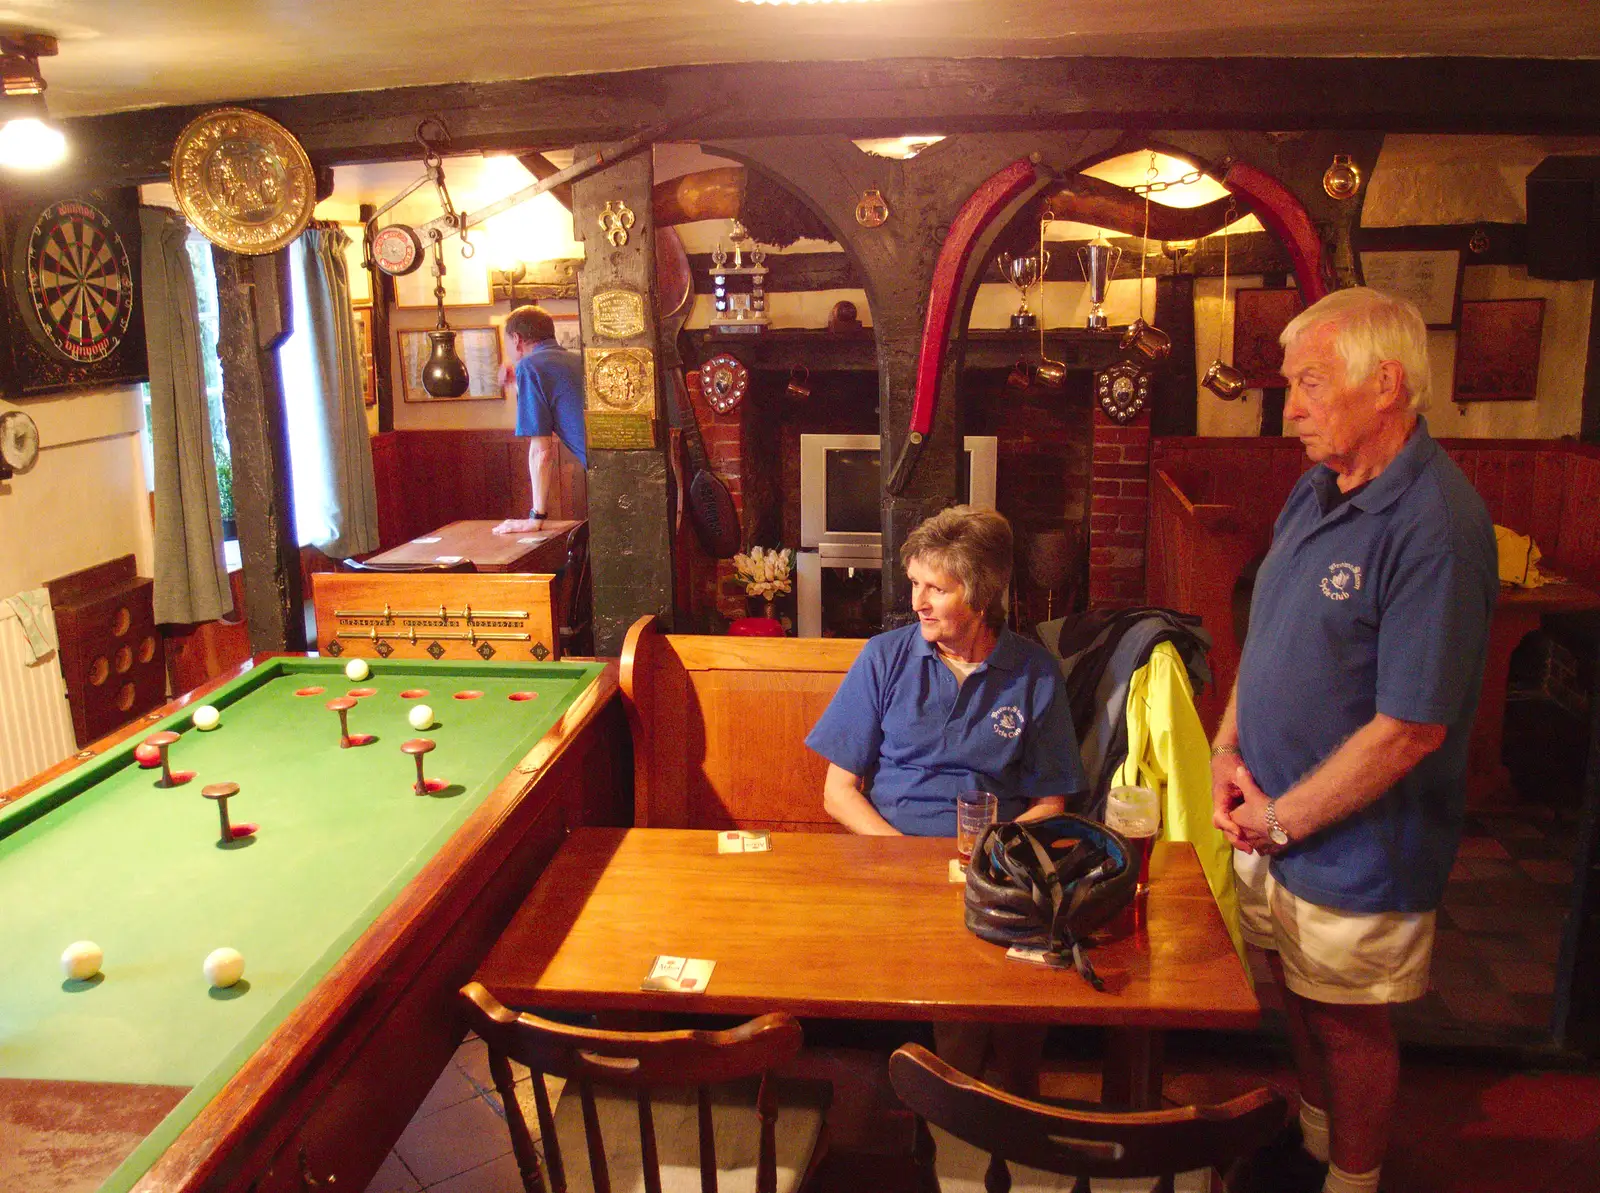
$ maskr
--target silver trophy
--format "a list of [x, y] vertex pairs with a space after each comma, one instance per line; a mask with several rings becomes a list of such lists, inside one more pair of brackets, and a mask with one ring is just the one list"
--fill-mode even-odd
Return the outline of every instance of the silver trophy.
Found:
[[1014, 255], [1003, 251], [996, 260], [1002, 276], [1018, 290], [1021, 296], [1020, 306], [1011, 318], [1011, 330], [1031, 330], [1037, 326], [1036, 316], [1029, 309], [1027, 298], [1029, 291], [1040, 282], [1042, 274], [1048, 269], [1050, 254], [1044, 252], [1042, 268], [1039, 255]]
[[1109, 282], [1118, 265], [1123, 250], [1119, 247], [1111, 245], [1103, 236], [1099, 236], [1091, 243], [1078, 249], [1079, 260], [1089, 287], [1091, 306], [1085, 328], [1092, 330], [1105, 330], [1109, 324], [1103, 309]]

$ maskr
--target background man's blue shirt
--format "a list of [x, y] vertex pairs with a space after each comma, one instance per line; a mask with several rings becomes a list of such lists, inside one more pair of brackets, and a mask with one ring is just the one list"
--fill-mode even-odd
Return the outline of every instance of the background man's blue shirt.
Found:
[[1344, 740], [1380, 713], [1403, 721], [1446, 725], [1446, 741], [1372, 805], [1273, 858], [1273, 873], [1291, 892], [1314, 903], [1356, 912], [1432, 910], [1439, 903], [1461, 834], [1468, 736], [1475, 715], [1498, 579], [1493, 526], [1480, 497], [1420, 422], [1395, 461], [1350, 499], [1335, 505], [1336, 474], [1319, 464], [1298, 481], [1276, 523], [1273, 544], [1258, 573], [1238, 681], [1238, 728], [1245, 765], [1268, 796], [1280, 796], [1321, 764]]
[[580, 354], [563, 349], [554, 338], [541, 341], [516, 364], [517, 406], [516, 435], [521, 436], [545, 436], [555, 433], [583, 466], [587, 468], [583, 364]]
[[955, 836], [955, 798], [963, 790], [982, 789], [997, 794], [1001, 820], [1015, 819], [1036, 798], [1080, 792], [1086, 789], [1064, 686], [1057, 663], [1043, 648], [1003, 629], [991, 656], [961, 683], [914, 624], [869, 639], [826, 711], [805, 741], [808, 747], [865, 781], [871, 802], [890, 824], [908, 835]]

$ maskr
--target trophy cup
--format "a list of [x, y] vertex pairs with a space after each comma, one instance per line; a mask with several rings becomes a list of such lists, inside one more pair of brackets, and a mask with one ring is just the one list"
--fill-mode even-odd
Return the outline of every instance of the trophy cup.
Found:
[[1028, 292], [1039, 283], [1049, 264], [1049, 253], [1042, 253], [1043, 265], [1039, 256], [1016, 256], [1003, 251], [996, 260], [1002, 276], [1016, 288], [1021, 296], [1020, 306], [1011, 318], [1011, 328], [1015, 331], [1031, 330], [1037, 326], [1036, 316], [1029, 310], [1027, 299]]
[[1085, 325], [1088, 330], [1105, 330], [1109, 324], [1103, 309], [1109, 282], [1120, 260], [1122, 249], [1109, 243], [1102, 234], [1089, 244], [1078, 249], [1078, 257], [1089, 288], [1091, 304], [1090, 312]]

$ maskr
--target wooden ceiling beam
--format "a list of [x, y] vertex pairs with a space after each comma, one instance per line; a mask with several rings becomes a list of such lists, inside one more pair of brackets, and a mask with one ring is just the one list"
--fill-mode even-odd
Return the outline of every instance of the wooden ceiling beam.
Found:
[[[752, 63], [667, 68], [502, 82], [412, 87], [243, 101], [289, 126], [319, 165], [416, 157], [415, 125], [425, 115], [445, 119], [455, 151], [536, 149], [618, 139], [653, 121], [693, 112], [711, 95], [725, 98], [726, 107], [683, 128], [682, 139], [845, 133], [854, 136], [1040, 129], [1380, 130], [1386, 132], [1600, 134], [1600, 61], [1485, 58], [1189, 59], [1053, 58], [1045, 59], [894, 59], [858, 62]], [[65, 121], [80, 180], [121, 184], [164, 177], [174, 139], [187, 120], [215, 105], [140, 110]]]

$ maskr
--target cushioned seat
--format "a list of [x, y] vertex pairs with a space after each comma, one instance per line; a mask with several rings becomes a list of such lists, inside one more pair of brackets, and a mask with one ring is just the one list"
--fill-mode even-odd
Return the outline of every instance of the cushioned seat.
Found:
[[[651, 1104], [659, 1159], [662, 1193], [701, 1193], [696, 1099], [693, 1090], [657, 1090], [652, 1091]], [[753, 1086], [746, 1091], [721, 1091], [712, 1099], [719, 1193], [755, 1193], [760, 1127]], [[637, 1102], [630, 1094], [597, 1090], [595, 1103], [606, 1151], [612, 1193], [645, 1193]], [[823, 1116], [820, 1108], [786, 1096], [780, 1084], [775, 1138], [777, 1193], [794, 1193], [806, 1171], [821, 1134]], [[588, 1167], [582, 1107], [575, 1089], [560, 1100], [555, 1111], [556, 1131], [562, 1154], [568, 1158], [566, 1173], [569, 1193], [593, 1193]]]

